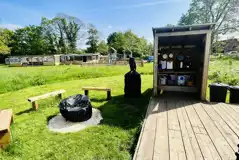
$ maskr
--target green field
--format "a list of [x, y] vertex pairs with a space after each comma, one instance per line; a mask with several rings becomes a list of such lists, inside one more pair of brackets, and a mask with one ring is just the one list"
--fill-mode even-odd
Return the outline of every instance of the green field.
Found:
[[[109, 66], [87, 67], [83, 67], [75, 65], [55, 66], [32, 67], [10, 67], [1, 65], [0, 68], [0, 94], [25, 88], [27, 87], [36, 86], [55, 83], [58, 82], [73, 80], [93, 78], [104, 77], [114, 76], [119, 75], [123, 75], [130, 68], [127, 66]], [[144, 75], [151, 74], [153, 73], [153, 69], [151, 64], [146, 64], [145, 67], [138, 67], [138, 72]]]
[[[14, 123], [11, 127], [12, 131], [12, 142], [5, 150], [0, 153], [0, 159], [4, 160], [13, 159], [22, 159], [26, 160], [31, 159], [69, 159], [73, 160], [100, 159], [117, 159], [121, 160], [126, 159], [131, 159], [135, 148], [139, 131], [152, 91], [152, 83], [153, 79], [152, 72], [152, 64], [146, 64], [144, 68], [139, 67], [138, 70], [142, 75], [142, 89], [143, 97], [136, 99], [123, 99], [124, 89], [124, 73], [129, 70], [129, 66], [114, 66], [92, 67], [66, 66], [39, 67], [11, 68], [4, 66], [0, 66], [0, 91], [1, 109], [8, 108], [12, 108], [14, 113]], [[89, 92], [93, 107], [100, 110], [104, 119], [98, 127], [91, 127], [82, 131], [75, 133], [62, 134], [50, 132], [47, 127], [48, 120], [53, 116], [59, 113], [58, 106], [59, 100], [52, 98], [39, 101], [39, 110], [36, 112], [31, 109], [31, 105], [26, 98], [33, 96], [60, 89], [65, 89], [66, 93], [63, 96], [65, 97], [83, 92], [80, 88], [84, 86], [104, 86], [112, 88], [112, 100], [105, 102], [106, 92]], [[225, 83], [238, 83], [239, 79], [237, 71], [239, 68], [239, 61], [226, 58], [216, 59], [210, 61], [209, 82], [221, 81]]]

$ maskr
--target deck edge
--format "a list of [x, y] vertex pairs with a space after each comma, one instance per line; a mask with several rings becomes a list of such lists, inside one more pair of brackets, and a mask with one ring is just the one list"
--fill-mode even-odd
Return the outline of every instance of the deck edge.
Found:
[[133, 160], [137, 160], [137, 156], [139, 148], [142, 138], [143, 133], [145, 126], [147, 118], [149, 114], [149, 109], [151, 105], [150, 105], [152, 102], [154, 98], [155, 97], [151, 97], [149, 101], [149, 102], [145, 116], [143, 122], [142, 129], [141, 127], [140, 135], [138, 139], [137, 146], [136, 146], [133, 158]]

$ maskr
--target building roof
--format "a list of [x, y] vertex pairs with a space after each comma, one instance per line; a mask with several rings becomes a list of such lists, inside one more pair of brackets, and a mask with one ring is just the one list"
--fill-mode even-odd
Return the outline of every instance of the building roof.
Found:
[[163, 33], [178, 32], [192, 31], [203, 30], [210, 30], [214, 28], [215, 24], [211, 23], [207, 24], [198, 24], [194, 25], [178, 26], [163, 27], [157, 28], [152, 28], [153, 32], [153, 34], [158, 33]]

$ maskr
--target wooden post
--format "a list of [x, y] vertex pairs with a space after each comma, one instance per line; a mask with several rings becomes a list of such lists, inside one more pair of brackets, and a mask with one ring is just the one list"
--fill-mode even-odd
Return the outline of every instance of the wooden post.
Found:
[[107, 100], [110, 100], [111, 98], [111, 91], [107, 91]]
[[141, 59], [141, 67], [144, 67], [144, 61], [145, 60]]
[[88, 90], [85, 90], [85, 95], [88, 96], [89, 92]]
[[211, 46], [211, 36], [212, 32], [210, 32], [206, 34], [205, 48], [204, 59], [203, 69], [202, 80], [201, 95], [201, 100], [204, 101], [206, 100], [206, 94], [207, 86], [208, 76], [209, 62], [210, 58]]
[[157, 94], [158, 88], [157, 84], [158, 78], [157, 79], [158, 75], [158, 38], [155, 33], [154, 44], [154, 66], [153, 70], [154, 74], [153, 75], [153, 95], [156, 96]]
[[61, 99], [62, 99], [62, 94], [60, 94], [62, 93], [58, 94], [58, 98]]
[[32, 107], [36, 110], [38, 110], [38, 105], [37, 101], [33, 101], [35, 102], [32, 102]]

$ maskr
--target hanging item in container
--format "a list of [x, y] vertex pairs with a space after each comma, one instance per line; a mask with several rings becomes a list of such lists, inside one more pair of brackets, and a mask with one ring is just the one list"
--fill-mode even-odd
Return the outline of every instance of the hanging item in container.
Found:
[[158, 71], [161, 71], [162, 69], [162, 67], [161, 60], [158, 65]]
[[183, 68], [183, 64], [184, 56], [182, 55], [177, 55], [176, 60], [177, 58], [178, 68], [181, 69]]
[[162, 69], [166, 69], [167, 67], [167, 61], [165, 60], [161, 61], [160, 61]]
[[178, 76], [178, 85], [182, 86], [185, 85], [185, 76]]
[[188, 80], [187, 81], [187, 86], [193, 86], [194, 85], [194, 81], [192, 76], [189, 76]]
[[185, 85], [187, 85], [190, 78], [190, 75], [184, 75], [185, 77]]
[[172, 57], [173, 59], [173, 54], [171, 52], [168, 56], [167, 64], [167, 68], [168, 70], [172, 70], [173, 68], [173, 61]]
[[173, 69], [173, 61], [167, 61], [167, 68], [168, 70]]
[[171, 80], [177, 81], [176, 80], [177, 76], [175, 75], [170, 75]]
[[169, 55], [169, 59], [170, 57], [172, 60], [173, 56], [173, 53], [170, 53]]
[[167, 78], [167, 84], [170, 85], [175, 85], [175, 82], [174, 75], [169, 75]]
[[190, 56], [186, 56], [184, 60], [184, 68], [190, 69], [192, 66], [192, 57]]
[[160, 76], [160, 85], [166, 85], [166, 83], [167, 77], [165, 76]]
[[164, 58], [165, 60], [169, 57], [168, 56], [167, 54], [163, 54], [162, 58], [163, 56], [163, 60]]

